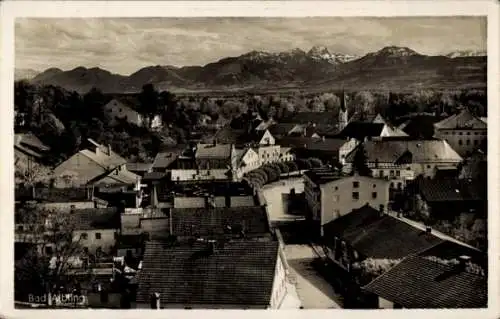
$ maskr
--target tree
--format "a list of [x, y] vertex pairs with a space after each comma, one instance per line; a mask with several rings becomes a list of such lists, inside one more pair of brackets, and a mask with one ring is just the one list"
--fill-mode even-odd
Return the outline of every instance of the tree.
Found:
[[288, 167], [290, 172], [293, 172], [299, 170], [297, 163], [294, 162], [294, 161], [290, 161], [285, 163]]
[[142, 90], [139, 95], [139, 102], [141, 106], [141, 112], [147, 116], [149, 121], [149, 127], [152, 127], [152, 122], [155, 116], [160, 113], [159, 93], [156, 90], [153, 84], [149, 83], [150, 84], [145, 84], [142, 88]]
[[279, 179], [280, 175], [279, 168], [277, 171], [276, 168], [269, 165], [267, 165], [262, 168], [267, 175], [268, 176], [267, 183], [269, 183], [277, 181]]
[[21, 159], [15, 159], [15, 184], [23, 183], [31, 187], [34, 193], [35, 186], [41, 183], [47, 185], [49, 184], [53, 176], [51, 169], [45, 166], [33, 161], [29, 159], [25, 161]]
[[281, 174], [286, 174], [290, 172], [290, 170], [289, 166], [285, 163], [283, 162], [282, 162], [278, 163], [278, 164], [280, 171]]
[[372, 93], [368, 91], [360, 91], [355, 94], [353, 103], [355, 106], [355, 112], [357, 112], [361, 114], [366, 114], [373, 113], [374, 107], [375, 99]]
[[323, 166], [323, 164], [321, 160], [317, 158], [310, 158], [307, 160], [309, 164], [312, 168], [319, 168]]
[[362, 176], [371, 176], [372, 174], [371, 169], [368, 167], [367, 162], [367, 158], [365, 150], [363, 144], [360, 144], [358, 147], [354, 156], [353, 163], [353, 173], [355, 172]]
[[[73, 267], [80, 264], [80, 257], [84, 257], [86, 253], [81, 244], [81, 239], [73, 237], [76, 223], [70, 213], [57, 213], [44, 209], [40, 209], [33, 205], [24, 205], [16, 210], [16, 222], [17, 228], [15, 234], [16, 243], [26, 245], [30, 247], [24, 252], [17, 251], [15, 266], [15, 290], [21, 299], [27, 294], [39, 294], [56, 293], [59, 287], [65, 287], [70, 283], [65, 279], [71, 272]], [[89, 275], [91, 275], [91, 268], [89, 268]]]

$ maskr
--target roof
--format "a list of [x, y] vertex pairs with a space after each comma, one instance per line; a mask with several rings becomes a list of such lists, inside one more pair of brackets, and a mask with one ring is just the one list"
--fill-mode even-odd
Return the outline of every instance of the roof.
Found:
[[431, 247], [443, 241], [443, 240], [431, 234], [429, 234], [387, 214], [381, 215], [379, 211], [368, 205], [366, 205], [349, 213], [324, 225], [324, 233], [328, 241], [332, 242], [334, 236], [341, 238], [352, 246], [359, 253], [369, 258], [380, 258], [399, 259]]
[[382, 136], [381, 135], [384, 128], [385, 124], [381, 123], [361, 122], [356, 121], [348, 123], [346, 127], [341, 131], [339, 135], [343, 137], [355, 138], [359, 140], [363, 140], [366, 137]]
[[230, 158], [231, 154], [232, 144], [201, 144], [201, 143], [197, 145], [196, 149], [195, 158], [212, 159], [225, 159]]
[[84, 231], [85, 230], [113, 229], [120, 229], [120, 214], [117, 208], [90, 208], [88, 209], [76, 209], [70, 213], [71, 215], [71, 221], [73, 225], [74, 230]]
[[261, 235], [268, 234], [269, 230], [269, 226], [266, 212], [264, 206], [251, 206], [247, 207], [228, 207], [204, 208], [174, 208], [171, 210], [172, 218], [172, 223], [174, 235], [181, 236], [193, 236], [197, 235], [201, 236], [210, 235], [228, 235], [235, 234], [239, 235], [242, 229], [246, 235]]
[[229, 179], [229, 175], [230, 171], [229, 168], [216, 168], [212, 169], [173, 169], [171, 172], [171, 181], [199, 181], [203, 180], [208, 181], [225, 180]]
[[[462, 159], [451, 147], [446, 141], [442, 140], [380, 140], [374, 141], [367, 141], [362, 144], [365, 150], [368, 162], [394, 163], [404, 155], [407, 155], [411, 163], [432, 162], [430, 163], [441, 162], [449, 163], [460, 162]], [[346, 156], [346, 162], [353, 162], [357, 148]]]
[[126, 164], [127, 162], [126, 160], [116, 153], [109, 147], [104, 146], [98, 143], [91, 139], [88, 139], [88, 141], [100, 150], [97, 154], [94, 150], [85, 149], [80, 151], [79, 153], [87, 157], [105, 169], [112, 169], [120, 165]]
[[88, 184], [95, 185], [112, 185], [123, 184], [128, 185], [133, 184], [137, 182], [138, 175], [125, 169], [120, 169], [116, 168], [111, 171], [106, 172], [94, 178], [88, 182]]
[[420, 193], [425, 200], [431, 202], [441, 202], [445, 201], [449, 202], [454, 201], [481, 201], [487, 199], [487, 188], [486, 181], [476, 180], [441, 179], [433, 179], [419, 178], [414, 181]]
[[346, 139], [334, 138], [327, 138], [301, 137], [285, 137], [276, 141], [276, 144], [283, 146], [294, 148], [298, 148], [319, 151], [338, 153], [339, 149], [346, 143]]
[[152, 167], [154, 169], [166, 169], [170, 167], [175, 161], [182, 152], [181, 148], [177, 150], [172, 150], [161, 152], [158, 153], [155, 158], [153, 162]]
[[144, 181], [149, 181], [160, 180], [166, 177], [167, 177], [167, 173], [163, 172], [156, 172], [152, 171], [154, 172], [149, 172], [145, 173], [142, 179]]
[[210, 254], [207, 249], [207, 245], [203, 243], [197, 243], [192, 246], [169, 247], [161, 242], [147, 242], [144, 257], [142, 269], [138, 276], [137, 303], [150, 303], [151, 294], [160, 293], [161, 303], [188, 305], [222, 305], [259, 306], [265, 308], [270, 304], [276, 264], [278, 256], [278, 242], [242, 241], [225, 243], [223, 248], [218, 248], [214, 254]]
[[[404, 260], [384, 274], [365, 286], [364, 290], [375, 294], [387, 300], [401, 305], [406, 308], [479, 308], [487, 306], [487, 277], [467, 267], [460, 269], [457, 264], [450, 261], [464, 255], [474, 255], [474, 252], [463, 247], [449, 242], [444, 242], [415, 256], [410, 257]], [[455, 251], [451, 246], [461, 247]], [[473, 257], [472, 263], [476, 264]]]
[[127, 163], [126, 166], [127, 170], [131, 171], [146, 172], [147, 172], [152, 168], [153, 164], [154, 163]]
[[15, 144], [18, 145], [23, 144], [30, 147], [35, 148], [41, 151], [47, 151], [51, 149], [46, 145], [37, 137], [32, 133], [21, 133], [19, 134], [15, 134]]
[[268, 129], [273, 136], [285, 136], [289, 134], [289, 132], [293, 130], [299, 124], [291, 123], [275, 123], [268, 127]]
[[398, 127], [403, 130], [405, 133], [414, 138], [431, 139], [434, 135], [434, 124], [440, 120], [440, 117], [431, 115], [419, 115], [411, 117], [406, 121]]
[[379, 113], [373, 113], [367, 114], [359, 112], [356, 112], [350, 117], [349, 122], [354, 122], [371, 123], [375, 123], [379, 121], [375, 121], [379, 115]]
[[483, 121], [481, 118], [477, 117], [471, 113], [467, 108], [459, 113], [451, 116], [439, 122], [435, 123], [435, 127], [438, 129], [487, 129], [487, 122]]
[[325, 184], [334, 181], [339, 180], [347, 176], [340, 171], [329, 169], [313, 169], [305, 172], [304, 175], [308, 177], [311, 181], [317, 185]]
[[216, 139], [217, 143], [228, 144], [236, 144], [240, 142], [242, 138], [247, 132], [245, 129], [237, 129], [233, 128], [228, 125], [223, 127], [216, 132], [214, 136], [214, 139]]
[[242, 196], [253, 195], [253, 190], [248, 184], [240, 182], [228, 182], [226, 183], [212, 183], [190, 184], [178, 184], [168, 187], [168, 191], [178, 196], [196, 197], [208, 195], [221, 196]]
[[138, 98], [137, 96], [129, 95], [125, 95], [121, 96], [115, 96], [114, 99], [115, 100], [121, 103], [125, 106], [130, 108], [135, 111], [138, 111], [140, 107], [140, 103]]
[[336, 125], [338, 122], [338, 115], [334, 112], [300, 112], [293, 114], [282, 119], [281, 120], [282, 123], [309, 124], [323, 124]]

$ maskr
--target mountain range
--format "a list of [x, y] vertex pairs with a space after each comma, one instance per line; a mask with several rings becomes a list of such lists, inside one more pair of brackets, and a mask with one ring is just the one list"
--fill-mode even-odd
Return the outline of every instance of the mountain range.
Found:
[[330, 52], [326, 47], [316, 46], [306, 52], [298, 48], [289, 51], [274, 53], [259, 51], [252, 51], [236, 57], [228, 57], [203, 66], [192, 66], [178, 67], [167, 65], [150, 66], [143, 68], [128, 76], [116, 74], [97, 67], [91, 68], [79, 67], [66, 71], [55, 68], [48, 69], [35, 76], [28, 72], [16, 70], [16, 79], [22, 78], [22, 74], [32, 75], [26, 79], [33, 83], [55, 85], [82, 93], [87, 92], [94, 86], [107, 93], [138, 92], [145, 83], [153, 83], [160, 90], [170, 90], [175, 92], [181, 90], [266, 89], [284, 87], [305, 89], [338, 88], [343, 87], [347, 89], [386, 89], [397, 90], [427, 88], [443, 88], [486, 87], [487, 59], [485, 53], [468, 51], [457, 51], [444, 56], [430, 56], [421, 54], [407, 47], [388, 46], [360, 57], [356, 56]]

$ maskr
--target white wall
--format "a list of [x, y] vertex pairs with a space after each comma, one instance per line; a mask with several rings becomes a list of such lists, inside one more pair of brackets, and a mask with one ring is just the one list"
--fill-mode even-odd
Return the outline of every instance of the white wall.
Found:
[[278, 253], [277, 261], [276, 263], [275, 272], [272, 291], [270, 303], [270, 309], [278, 309], [287, 293], [286, 288], [286, 277], [285, 268], [283, 262], [281, 258], [281, 254]]
[[[95, 253], [97, 247], [101, 247], [104, 252], [109, 252], [111, 248], [115, 245], [116, 241], [115, 233], [117, 233], [118, 229], [95, 229], [91, 230], [78, 230], [73, 232], [73, 239], [75, 242], [79, 242], [80, 245], [88, 248], [90, 252]], [[101, 234], [101, 238], [97, 240], [96, 236], [97, 232]], [[80, 236], [85, 233], [88, 238], [84, 239]]]
[[134, 124], [138, 126], [144, 125], [142, 116], [136, 111], [125, 105], [119, 101], [114, 99], [104, 106], [105, 114], [111, 119], [112, 123], [114, 122], [116, 117], [125, 119], [128, 123]]
[[435, 137], [446, 140], [448, 143], [459, 155], [464, 156], [466, 153], [478, 148], [482, 141], [487, 139], [487, 130], [485, 129], [468, 130], [464, 129], [443, 129], [441, 130], [436, 130]]

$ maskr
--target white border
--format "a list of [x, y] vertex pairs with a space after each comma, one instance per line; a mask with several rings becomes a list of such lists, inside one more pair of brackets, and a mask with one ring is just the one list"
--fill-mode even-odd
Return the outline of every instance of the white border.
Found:
[[[1, 15], [1, 46], [2, 50], [0, 92], [1, 103], [0, 110], [0, 148], [3, 156], [0, 164], [2, 212], [0, 210], [0, 223], [3, 227], [0, 232], [0, 317], [12, 318], [41, 317], [53, 318], [86, 317], [105, 318], [111, 316], [130, 318], [147, 315], [152, 318], [193, 318], [212, 316], [235, 319], [235, 317], [250, 318], [254, 316], [269, 317], [282, 316], [288, 319], [314, 316], [370, 318], [375, 315], [381, 315], [385, 317], [426, 318], [448, 317], [453, 318], [500, 318], [498, 303], [500, 281], [497, 262], [500, 261], [499, 233], [499, 203], [496, 199], [499, 193], [498, 158], [499, 153], [498, 130], [499, 113], [498, 96], [500, 88], [498, 79], [499, 65], [499, 26], [498, 22], [499, 10], [498, 2], [490, 1], [287, 1], [136, 1], [8, 1], [0, 3]], [[140, 17], [237, 16], [272, 17], [335, 16], [457, 16], [488, 16], [488, 100], [489, 142], [488, 149], [489, 175], [488, 186], [490, 199], [489, 206], [489, 308], [482, 310], [401, 310], [397, 311], [377, 310], [364, 311], [342, 310], [301, 310], [259, 311], [239, 311], [177, 310], [159, 311], [137, 310], [13, 310], [13, 210], [13, 120], [14, 40], [14, 17]]]

